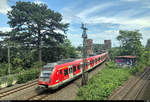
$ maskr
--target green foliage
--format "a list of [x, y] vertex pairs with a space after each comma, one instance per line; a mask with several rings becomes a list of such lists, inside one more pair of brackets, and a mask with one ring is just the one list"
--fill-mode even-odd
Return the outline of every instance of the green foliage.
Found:
[[17, 83], [19, 84], [27, 82], [31, 80], [33, 80], [39, 77], [38, 76], [38, 75], [40, 71], [40, 69], [31, 69], [27, 71], [25, 71], [21, 73], [17, 76]]
[[0, 78], [0, 89], [1, 87], [2, 82]]
[[34, 62], [32, 66], [32, 69], [38, 69], [42, 67], [42, 66], [46, 64], [43, 62], [36, 61], [38, 62]]
[[36, 46], [38, 53], [39, 57], [38, 57], [40, 62], [42, 51], [41, 47], [40, 49], [41, 44], [45, 46], [56, 46], [59, 44], [64, 42], [65, 35], [63, 33], [59, 32], [57, 32], [57, 30], [61, 31], [65, 33], [68, 29], [69, 24], [67, 23], [62, 23], [62, 15], [59, 13], [52, 10], [48, 8], [46, 4], [37, 4], [33, 2], [25, 2], [20, 1], [16, 2], [16, 5], [12, 6], [12, 10], [8, 12], [8, 17], [9, 19], [8, 24], [13, 28], [12, 31], [9, 36], [10, 36], [10, 40], [21, 44], [25, 46], [30, 46], [34, 44]]
[[[77, 94], [77, 98], [75, 99], [80, 100], [107, 100], [108, 96], [112, 93], [112, 91], [122, 84], [127, 80], [128, 80], [128, 79], [130, 75], [130, 69], [124, 68], [120, 68], [115, 66], [112, 62], [108, 62], [110, 63], [107, 63], [106, 67], [99, 72], [98, 73], [98, 74], [92, 77], [89, 81], [88, 85], [86, 85], [80, 88]], [[114, 67], [112, 66], [114, 65]]]
[[111, 62], [107, 62], [106, 65], [105, 63], [106, 67], [111, 68], [118, 68], [117, 64], [116, 66], [114, 62], [110, 61]]
[[116, 56], [120, 56], [121, 52], [121, 48], [119, 47], [113, 47], [115, 48], [111, 48], [109, 51], [109, 55], [111, 60], [114, 60]]
[[3, 63], [1, 64], [0, 65], [0, 76], [3, 76], [8, 74], [8, 64], [4, 63]]
[[61, 46], [63, 50], [62, 53], [63, 57], [66, 58], [75, 58], [77, 55], [76, 48], [70, 44], [72, 43], [67, 39], [65, 39], [65, 40], [62, 46]]
[[138, 30], [132, 31], [125, 31], [121, 30], [119, 31], [120, 35], [117, 37], [117, 41], [118, 39], [121, 43], [121, 53], [120, 51], [121, 55], [128, 55], [137, 56], [137, 60], [140, 61], [144, 60], [143, 59], [143, 53], [142, 55], [143, 51], [142, 45], [140, 39], [142, 39], [142, 35], [141, 32], [140, 34]]
[[150, 48], [150, 39], [147, 40], [146, 48]]
[[12, 86], [13, 80], [13, 78], [12, 77], [8, 77], [7, 80], [7, 87], [8, 87]]

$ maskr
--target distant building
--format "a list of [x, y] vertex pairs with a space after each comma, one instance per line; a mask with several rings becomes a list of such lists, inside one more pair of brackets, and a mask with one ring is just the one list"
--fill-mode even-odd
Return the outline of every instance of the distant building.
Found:
[[104, 44], [93, 44], [93, 53], [100, 53], [103, 49], [104, 51]]
[[87, 55], [89, 55], [93, 53], [93, 47], [92, 49], [93, 41], [92, 39], [87, 39], [86, 41], [87, 51]]
[[136, 56], [117, 56], [115, 59], [115, 63], [121, 66], [130, 66], [134, 64], [136, 60]]
[[111, 40], [104, 40], [104, 44], [93, 44], [93, 52], [96, 53], [101, 53], [105, 51], [106, 50], [111, 48]]
[[111, 40], [104, 40], [104, 43], [105, 49], [110, 49], [111, 47]]

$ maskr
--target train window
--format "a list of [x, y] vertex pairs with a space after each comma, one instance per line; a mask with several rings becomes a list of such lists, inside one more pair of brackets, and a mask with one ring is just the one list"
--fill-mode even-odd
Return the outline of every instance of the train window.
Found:
[[64, 71], [64, 75], [68, 75], [68, 69], [65, 69]]
[[72, 73], [72, 67], [69, 67], [69, 73]]
[[81, 64], [81, 70], [83, 68], [83, 64]]
[[90, 64], [92, 64], [92, 60], [91, 59]]
[[88, 65], [90, 65], [90, 62], [88, 62]]
[[60, 74], [62, 74], [62, 70], [60, 70]]
[[88, 67], [88, 61], [86, 64], [86, 67]]
[[76, 66], [74, 64], [73, 68], [73, 72], [77, 71], [76, 70]]
[[80, 70], [80, 65], [77, 66], [78, 70]]
[[95, 58], [95, 62], [96, 64], [96, 60]]

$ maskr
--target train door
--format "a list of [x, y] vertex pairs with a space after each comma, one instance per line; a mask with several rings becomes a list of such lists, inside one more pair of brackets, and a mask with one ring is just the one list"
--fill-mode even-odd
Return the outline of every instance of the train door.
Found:
[[69, 78], [72, 78], [73, 76], [72, 66], [69, 66]]
[[63, 79], [63, 74], [62, 70], [63, 69], [59, 70], [59, 80], [62, 81]]
[[103, 61], [103, 56], [101, 56], [101, 60]]
[[88, 60], [87, 65], [88, 66], [87, 69], [91, 68], [90, 67], [90, 60]]
[[76, 73], [76, 69], [77, 71], [76, 66], [77, 65], [73, 65], [72, 69], [73, 67], [73, 75], [77, 74]]
[[79, 63], [77, 66], [78, 73], [82, 72], [81, 71], [81, 65]]
[[64, 80], [68, 79], [69, 77], [68, 68], [65, 68], [64, 71]]

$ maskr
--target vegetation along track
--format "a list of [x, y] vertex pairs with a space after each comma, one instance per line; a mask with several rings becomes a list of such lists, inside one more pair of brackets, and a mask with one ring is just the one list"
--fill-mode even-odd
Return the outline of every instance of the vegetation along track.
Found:
[[117, 92], [117, 93], [113, 95], [110, 99], [110, 100], [113, 99], [117, 100], [115, 99], [119, 100], [117, 99], [122, 100], [136, 100], [140, 94], [144, 87], [147, 81], [150, 77], [150, 68], [146, 68], [146, 70], [141, 74], [137, 80], [135, 80], [133, 84], [130, 84], [130, 81], [129, 84], [125, 86], [121, 89], [118, 91]]
[[34, 81], [24, 84], [21, 86], [8, 90], [0, 93], [0, 98], [1, 98], [14, 93], [24, 89], [28, 88], [37, 84], [37, 80], [34, 80]]

